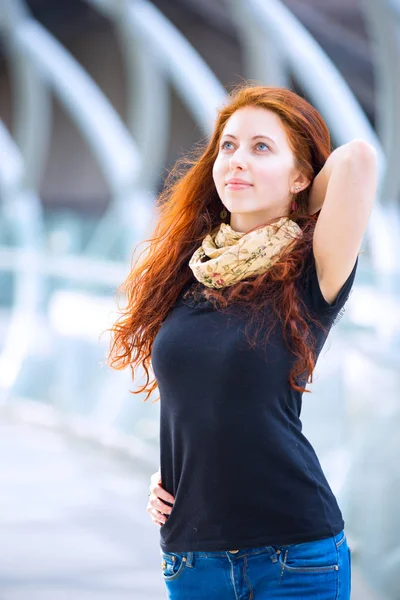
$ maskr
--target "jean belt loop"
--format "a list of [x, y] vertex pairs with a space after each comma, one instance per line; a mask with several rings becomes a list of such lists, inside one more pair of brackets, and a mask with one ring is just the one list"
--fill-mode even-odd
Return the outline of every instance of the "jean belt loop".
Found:
[[194, 565], [194, 553], [192, 552], [187, 552], [186, 555], [186, 566], [192, 568]]

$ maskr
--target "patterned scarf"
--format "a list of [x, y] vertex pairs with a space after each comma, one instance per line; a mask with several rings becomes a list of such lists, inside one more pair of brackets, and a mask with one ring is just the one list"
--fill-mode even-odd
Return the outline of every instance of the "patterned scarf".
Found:
[[248, 233], [235, 232], [227, 223], [221, 223], [219, 227], [209, 234], [203, 239], [202, 244], [194, 253], [189, 261], [189, 265], [196, 279], [209, 288], [221, 288], [230, 286], [247, 277], [264, 273], [280, 259], [284, 253], [290, 250], [292, 244], [302, 233], [301, 228], [293, 221], [287, 217], [282, 217], [278, 221]]

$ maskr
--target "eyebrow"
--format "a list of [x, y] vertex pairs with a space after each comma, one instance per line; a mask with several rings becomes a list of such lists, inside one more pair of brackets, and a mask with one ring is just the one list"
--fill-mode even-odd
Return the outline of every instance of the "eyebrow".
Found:
[[[260, 138], [268, 139], [269, 140], [275, 144], [276, 144], [275, 140], [274, 140], [268, 136], [260, 134], [254, 136], [250, 139], [254, 140]], [[221, 137], [230, 137], [236, 140], [237, 140], [237, 137], [232, 134], [225, 134]]]

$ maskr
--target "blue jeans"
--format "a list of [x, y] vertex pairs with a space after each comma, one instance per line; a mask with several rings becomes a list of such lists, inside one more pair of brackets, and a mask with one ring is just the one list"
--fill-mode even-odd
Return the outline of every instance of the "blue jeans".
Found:
[[204, 552], [165, 552], [160, 548], [162, 563], [162, 577], [166, 586], [167, 598], [171, 600], [262, 600], [295, 598], [297, 600], [349, 600], [351, 588], [351, 552], [343, 529], [338, 535], [315, 541], [277, 546], [267, 546], [236, 550]]

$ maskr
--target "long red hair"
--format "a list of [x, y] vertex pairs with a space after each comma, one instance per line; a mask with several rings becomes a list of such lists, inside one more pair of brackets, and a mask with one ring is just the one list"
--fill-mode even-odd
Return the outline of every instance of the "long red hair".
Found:
[[[136, 368], [141, 365], [146, 374], [146, 384], [131, 393], [147, 393], [145, 402], [157, 387], [157, 380], [149, 377], [152, 346], [157, 332], [184, 287], [194, 277], [187, 263], [206, 235], [218, 228], [221, 222], [220, 213], [223, 206], [216, 190], [212, 175], [212, 168], [218, 154], [220, 138], [226, 122], [235, 111], [246, 106], [261, 107], [275, 112], [280, 118], [285, 130], [298, 167], [311, 182], [322, 168], [331, 152], [330, 132], [318, 111], [298, 94], [284, 88], [249, 85], [245, 83], [236, 88], [229, 94], [228, 101], [218, 112], [214, 131], [210, 139], [197, 146], [191, 155], [180, 158], [169, 173], [156, 205], [158, 215], [153, 237], [144, 241], [147, 245], [118, 290], [128, 301], [111, 329], [111, 345], [107, 363], [116, 370], [130, 366], [134, 381]], [[290, 387], [301, 392], [309, 391], [294, 380], [301, 375], [303, 382], [311, 381], [315, 363], [315, 337], [312, 333], [308, 321], [312, 321], [324, 329], [320, 323], [312, 318], [296, 289], [296, 281], [301, 273], [306, 256], [311, 249], [314, 230], [319, 213], [308, 215], [308, 200], [310, 185], [296, 196], [297, 210], [289, 216], [299, 225], [303, 233], [289, 251], [264, 274], [256, 276], [250, 281], [237, 283], [221, 290], [206, 288], [207, 298], [214, 297], [223, 308], [230, 304], [245, 304], [250, 310], [250, 325], [257, 322], [265, 343], [274, 324], [265, 332], [265, 323], [260, 315], [271, 314], [282, 324], [285, 342], [297, 358], [289, 377]], [[251, 346], [254, 342], [247, 337]]]

